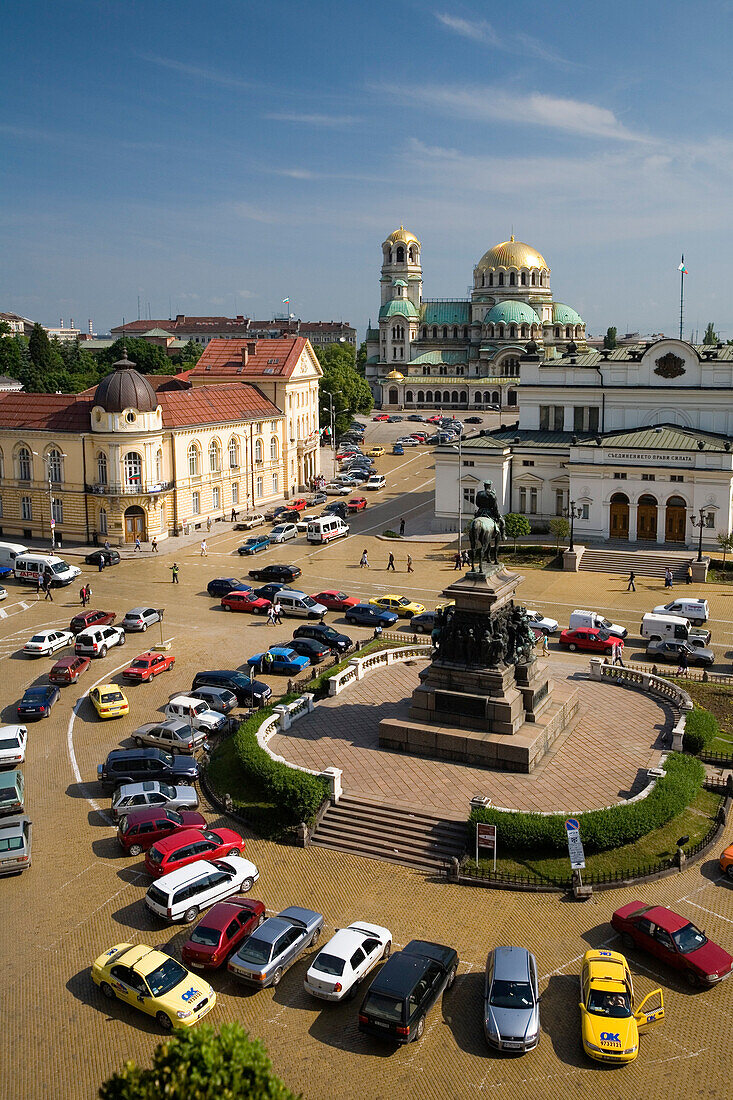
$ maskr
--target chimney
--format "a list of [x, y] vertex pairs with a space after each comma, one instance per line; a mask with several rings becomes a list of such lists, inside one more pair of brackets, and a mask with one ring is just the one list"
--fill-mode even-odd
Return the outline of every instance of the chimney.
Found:
[[73, 317], [71, 318], [70, 319], [70, 323], [69, 325], [70, 329], [73, 329], [74, 327]]
[[88, 319], [88, 327], [89, 335], [93, 335], [93, 324], [92, 319]]
[[241, 347], [242, 365], [243, 367], [247, 365], [249, 353], [249, 342], [245, 342]]
[[254, 355], [256, 352], [256, 348], [257, 344], [256, 340], [248, 340], [246, 345], [247, 349], [247, 355]]

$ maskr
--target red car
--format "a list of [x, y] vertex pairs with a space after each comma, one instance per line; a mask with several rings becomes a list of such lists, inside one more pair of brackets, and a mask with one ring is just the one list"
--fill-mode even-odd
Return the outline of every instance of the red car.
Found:
[[418, 431], [411, 433], [411, 437], [423, 443], [428, 437], [428, 433], [423, 431]]
[[135, 658], [127, 668], [122, 671], [122, 676], [134, 682], [148, 682], [160, 673], [173, 669], [175, 662], [175, 657], [169, 654], [147, 651]]
[[228, 855], [238, 856], [245, 850], [245, 840], [237, 833], [226, 828], [214, 830], [185, 830], [159, 840], [149, 848], [145, 860], [146, 871], [153, 877], [158, 877], [201, 859], [212, 860], [223, 858]]
[[437, 424], [440, 423], [442, 419], [441, 415], [434, 415], [425, 419], [427, 423]]
[[379, 414], [372, 417], [372, 422], [388, 421], [390, 417], [386, 414]]
[[170, 809], [148, 808], [130, 811], [119, 819], [117, 830], [118, 841], [126, 853], [133, 856], [138, 856], [158, 841], [175, 833], [193, 830], [203, 830], [207, 828], [207, 822], [200, 813], [193, 811], [178, 811]]
[[328, 610], [341, 611], [346, 611], [360, 602], [359, 598], [349, 596], [345, 593], [337, 590], [326, 590], [316, 594], [313, 594], [311, 598], [317, 603], [324, 605]]
[[558, 639], [559, 645], [573, 651], [578, 650], [590, 652], [599, 652], [608, 656], [612, 655], [614, 646], [618, 647], [620, 652], [623, 648], [623, 641], [596, 627], [590, 628], [567, 629], [562, 631]]
[[253, 590], [249, 591], [234, 591], [221, 598], [221, 605], [224, 610], [261, 614], [269, 612], [271, 601], [256, 595]]
[[299, 512], [303, 511], [307, 506], [307, 500], [304, 498], [297, 498], [294, 500], [288, 502], [288, 508], [291, 510], [295, 510]]
[[711, 986], [721, 981], [729, 975], [733, 966], [733, 957], [718, 945], [711, 941], [688, 919], [663, 906], [647, 905], [638, 900], [629, 903], [616, 911], [611, 918], [612, 927], [619, 933], [625, 947], [638, 947], [683, 972], [689, 984], [693, 986]]
[[366, 508], [368, 503], [366, 499], [362, 497], [348, 499], [347, 506], [349, 512], [358, 513]]
[[70, 622], [69, 628], [75, 635], [92, 626], [99, 626], [110, 625], [115, 622], [116, 613], [112, 612], [97, 610], [85, 610], [72, 618]]
[[183, 963], [193, 969], [214, 969], [220, 967], [241, 941], [265, 920], [266, 908], [263, 902], [254, 899], [240, 900], [231, 899], [215, 904], [200, 920], [182, 947], [181, 956]]
[[76, 683], [80, 675], [88, 669], [91, 663], [89, 658], [81, 656], [72, 656], [59, 659], [52, 667], [49, 673], [49, 678], [50, 682], [58, 685], [64, 685]]

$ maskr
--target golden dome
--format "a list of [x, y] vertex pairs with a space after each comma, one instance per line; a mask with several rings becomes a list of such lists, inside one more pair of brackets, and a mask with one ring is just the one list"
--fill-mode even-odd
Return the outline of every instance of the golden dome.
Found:
[[523, 242], [516, 241], [512, 234], [509, 241], [502, 242], [489, 249], [482, 257], [476, 266], [480, 270], [500, 268], [516, 268], [541, 269], [549, 272], [550, 270], [544, 258], [537, 250]]
[[404, 375], [400, 372], [396, 370], [393, 370], [387, 374], [386, 378], [389, 380], [404, 380]]
[[406, 231], [402, 225], [399, 228], [389, 235], [384, 243], [386, 245], [391, 245], [398, 242], [409, 243], [415, 243], [420, 247], [420, 243], [417, 237], [411, 232], [407, 230]]

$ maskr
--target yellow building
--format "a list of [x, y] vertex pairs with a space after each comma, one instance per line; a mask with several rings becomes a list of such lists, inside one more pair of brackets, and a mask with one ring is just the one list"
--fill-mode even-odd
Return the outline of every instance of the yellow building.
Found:
[[[0, 393], [0, 534], [6, 539], [50, 541], [53, 528], [64, 544], [109, 540], [112, 545], [155, 537], [160, 540], [207, 521], [263, 507], [299, 489], [290, 467], [300, 453], [312, 455], [312, 449], [296, 435], [298, 424], [255, 384], [235, 379], [193, 386], [189, 376], [142, 376], [125, 356], [94, 390], [72, 395], [52, 394]], [[286, 381], [277, 395], [287, 408], [289, 395]], [[316, 431], [315, 471], [319, 467]]]

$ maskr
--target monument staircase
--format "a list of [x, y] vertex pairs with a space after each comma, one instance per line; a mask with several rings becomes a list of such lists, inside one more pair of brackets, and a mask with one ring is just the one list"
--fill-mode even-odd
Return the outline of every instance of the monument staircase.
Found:
[[630, 543], [628, 549], [612, 549], [605, 547], [586, 547], [580, 560], [579, 569], [584, 571], [626, 574], [633, 570], [636, 575], [646, 577], [663, 578], [667, 567], [671, 569], [675, 582], [685, 581], [688, 564], [696, 559], [696, 554], [691, 551], [668, 550], [664, 549], [654, 550], [645, 549], [644, 544]]
[[464, 821], [448, 820], [432, 815], [425, 810], [392, 804], [345, 792], [339, 802], [330, 806], [312, 834], [310, 843], [319, 846], [416, 868], [427, 873], [444, 872], [452, 857], [461, 858], [466, 848], [467, 827]]

